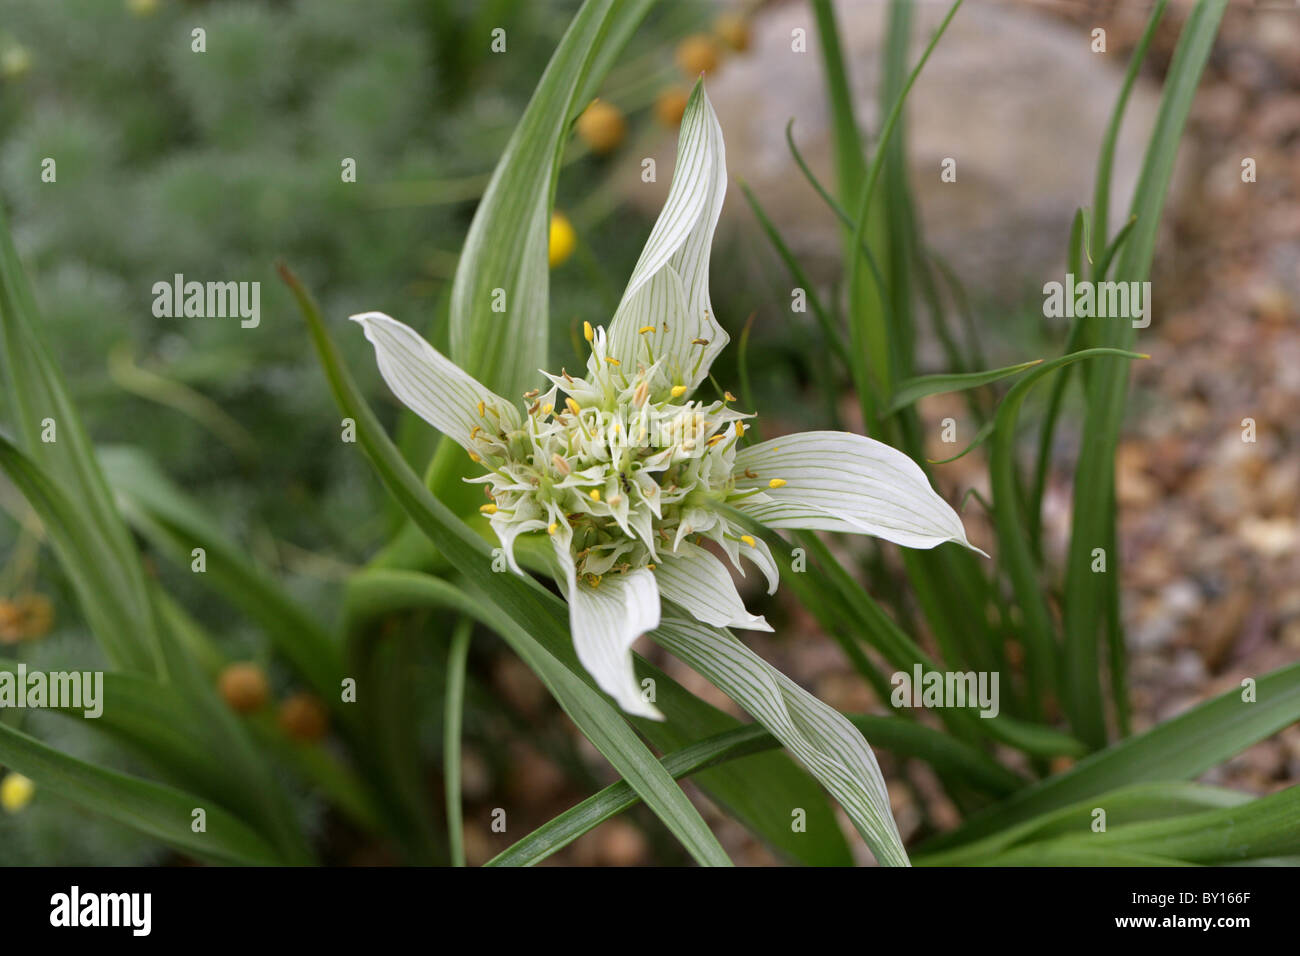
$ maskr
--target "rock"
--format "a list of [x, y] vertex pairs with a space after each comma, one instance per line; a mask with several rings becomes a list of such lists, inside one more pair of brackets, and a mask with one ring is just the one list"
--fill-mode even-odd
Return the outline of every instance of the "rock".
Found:
[[[1009, 298], [1021, 294], [1026, 277], [1060, 275], [1074, 209], [1090, 202], [1098, 148], [1121, 84], [1126, 59], [1123, 53], [1092, 54], [1088, 31], [1035, 12], [1000, 4], [967, 4], [958, 12], [912, 90], [905, 118], [912, 180], [927, 238], [967, 282]], [[841, 238], [836, 219], [798, 171], [785, 141], [785, 124], [794, 117], [793, 137], [817, 176], [834, 190], [831, 121], [813, 14], [805, 3], [764, 6], [752, 19], [750, 53], [727, 61], [709, 81], [709, 94], [724, 128], [730, 177], [747, 181], [787, 240], [815, 277], [828, 274], [838, 260]], [[860, 128], [871, 137], [879, 131], [883, 115], [877, 100], [887, 5], [842, 0], [834, 4]], [[1140, 166], [1143, 148], [1158, 106], [1158, 91], [1143, 77], [1133, 91], [1117, 148], [1112, 187], [1111, 223], [1122, 222]], [[910, 61], [915, 62], [946, 11], [944, 3], [915, 6]], [[669, 178], [661, 174], [656, 190], [632, 175], [634, 201], [655, 212], [666, 194]], [[754, 220], [738, 190], [732, 188], [723, 215], [750, 230]], [[944, 158], [956, 160], [956, 183], [939, 181]], [[805, 30], [808, 52], [792, 52], [791, 31]], [[655, 155], [672, 156], [672, 144], [665, 142]]]

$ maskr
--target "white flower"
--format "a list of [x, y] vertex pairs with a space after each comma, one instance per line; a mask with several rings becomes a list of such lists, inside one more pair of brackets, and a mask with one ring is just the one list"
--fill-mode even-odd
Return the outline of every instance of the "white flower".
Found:
[[729, 337], [713, 315], [708, 290], [709, 251], [726, 189], [725, 153], [720, 125], [699, 84], [683, 117], [673, 185], [608, 329], [584, 326], [591, 352], [584, 376], [547, 374], [551, 388], [526, 394], [522, 408], [489, 391], [402, 323], [375, 312], [353, 316], [374, 346], [382, 377], [400, 400], [436, 428], [462, 445], [483, 469], [491, 503], [482, 507], [516, 572], [513, 544], [521, 533], [549, 534], [560, 582], [569, 601], [571, 630], [578, 657], [599, 685], [629, 713], [662, 719], [637, 686], [629, 648], [640, 635], [659, 626], [661, 598], [709, 625], [770, 631], [765, 620], [746, 611], [725, 565], [700, 543], [711, 540], [743, 576], [742, 557], [760, 569], [772, 593], [777, 585], [777, 567], [765, 543], [736, 526], [717, 506], [725, 503], [772, 528], [804, 528], [871, 534], [908, 547], [930, 548], [951, 540], [969, 546], [960, 519], [909, 457], [871, 438], [841, 432], [808, 432], [748, 446], [740, 445], [748, 415], [731, 408], [732, 396], [711, 400], [693, 396]]

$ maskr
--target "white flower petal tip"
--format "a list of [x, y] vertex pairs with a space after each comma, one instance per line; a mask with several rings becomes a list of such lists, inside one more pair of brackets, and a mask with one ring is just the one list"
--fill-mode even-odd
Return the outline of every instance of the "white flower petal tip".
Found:
[[709, 551], [684, 541], [673, 555], [665, 554], [654, 571], [662, 596], [680, 606], [699, 621], [716, 626], [768, 631], [773, 630], [763, 617], [750, 614], [746, 609], [725, 566]]
[[605, 575], [594, 588], [582, 580], [569, 588], [570, 622], [575, 649], [580, 661], [603, 691], [609, 694], [627, 714], [655, 720], [665, 720], [664, 715], [645, 697], [634, 673], [631, 646], [641, 635], [658, 627], [660, 620], [660, 599], [654, 575], [647, 568], [627, 573]]
[[472, 452], [475, 435], [492, 436], [501, 430], [518, 427], [519, 413], [515, 407], [488, 389], [436, 350], [415, 330], [380, 311], [354, 314], [349, 318], [361, 325], [368, 341], [373, 345], [380, 374], [395, 396], [405, 405], [435, 428]]
[[905, 454], [871, 438], [847, 433], [823, 431], [796, 434], [750, 446], [737, 453], [734, 468], [745, 476], [737, 481], [737, 488], [750, 488], [760, 492], [741, 502], [739, 508], [771, 528], [799, 528], [870, 534], [909, 548], [928, 549], [952, 541], [983, 554], [968, 541], [962, 521], [954, 509], [932, 488], [920, 467]]
[[667, 378], [692, 390], [707, 377], [712, 362], [730, 339], [715, 317], [709, 296], [708, 277], [711, 246], [728, 185], [722, 130], [701, 82], [696, 84], [682, 119], [675, 167], [669, 194], [631, 276], [608, 332], [608, 354], [632, 367], [637, 361], [662, 361]]

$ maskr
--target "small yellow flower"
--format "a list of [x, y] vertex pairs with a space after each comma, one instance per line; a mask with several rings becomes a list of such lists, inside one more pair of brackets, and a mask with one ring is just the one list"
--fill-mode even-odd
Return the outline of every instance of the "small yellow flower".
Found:
[[748, 26], [744, 17], [733, 13], [725, 13], [718, 17], [714, 25], [714, 32], [727, 46], [736, 51], [743, 51], [748, 48], [750, 39]]
[[593, 101], [579, 117], [576, 126], [577, 134], [594, 154], [604, 155], [618, 147], [624, 138], [626, 130], [626, 122], [622, 113], [618, 108], [598, 99]]
[[678, 87], [672, 87], [662, 91], [656, 99], [654, 106], [654, 113], [658, 121], [664, 126], [671, 129], [679, 128], [688, 100], [687, 92]]
[[676, 52], [676, 61], [681, 70], [689, 77], [696, 77], [700, 74], [710, 72], [718, 66], [719, 54], [716, 42], [709, 36], [702, 34], [686, 37], [679, 45]]
[[554, 268], [566, 262], [572, 255], [576, 247], [576, 233], [570, 220], [563, 213], [556, 211], [552, 216], [550, 224], [548, 252], [549, 267]]
[[21, 812], [30, 802], [35, 792], [35, 785], [29, 778], [14, 772], [9, 772], [0, 783], [0, 804], [7, 813], [14, 814]]
[[238, 662], [228, 665], [221, 673], [218, 680], [219, 692], [226, 704], [238, 713], [251, 713], [261, 709], [269, 699], [270, 693], [269, 683], [263, 670], [255, 664], [248, 662]]

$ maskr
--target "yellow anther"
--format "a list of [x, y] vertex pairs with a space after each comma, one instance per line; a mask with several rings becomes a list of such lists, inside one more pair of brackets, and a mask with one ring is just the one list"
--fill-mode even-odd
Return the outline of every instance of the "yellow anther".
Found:
[[769, 481], [769, 487], [774, 489], [784, 487], [787, 483], [786, 479], [774, 478]]
[[605, 361], [611, 365], [617, 367], [621, 365], [620, 361], [612, 357], [606, 357]]
[[621, 504], [622, 500], [622, 496], [617, 494], [608, 498], [608, 504], [612, 507], [617, 507]]
[[584, 327], [583, 331], [585, 340], [589, 343], [593, 342], [594, 334], [594, 330], [590, 323], [591, 322], [584, 321]]
[[481, 427], [477, 425], [472, 427], [469, 437], [472, 441], [480, 431], [482, 431]]
[[755, 546], [755, 539], [750, 535], [746, 534], [741, 536], [739, 539], [747, 545], [751, 547]]
[[745, 424], [740, 421], [736, 421], [736, 433], [737, 437], [743, 436], [745, 432], [746, 428]]
[[486, 515], [491, 515], [497, 513], [499, 509], [495, 504], [486, 504], [479, 507], [480, 512]]
[[601, 497], [599, 489], [592, 489], [589, 494], [590, 499], [594, 502], [599, 502], [601, 499]]
[[485, 412], [485, 401], [481, 400], [477, 403], [477, 410], [480, 417], [484, 416]]
[[704, 346], [708, 345], [710, 340], [702, 338], [697, 338], [692, 340], [692, 344], [695, 345]]
[[542, 411], [543, 415], [548, 415], [552, 412], [554, 408], [553, 404], [547, 403], [542, 406]]
[[707, 440], [706, 444], [711, 448], [726, 438], [726, 434], [719, 433]]
[[562, 474], [567, 475], [570, 473], [571, 469], [566, 459], [557, 453], [552, 455], [552, 464], [555, 469]]
[[688, 389], [683, 385], [678, 385], [671, 388], [671, 396], [675, 398], [680, 397], [686, 393]]
[[733, 394], [728, 391], [724, 392], [724, 402], [728, 403], [733, 402], [737, 400]]
[[570, 412], [576, 416], [581, 414], [581, 408], [575, 400], [571, 397], [566, 397], [565, 402], [566, 406]]
[[557, 522], [553, 522], [548, 525], [547, 532], [548, 530], [548, 534], [553, 535], [557, 533], [559, 527]]
[[473, 452], [468, 452], [469, 456], [472, 461], [476, 463], [481, 462], [481, 457], [477, 454]]
[[655, 325], [649, 325], [641, 327], [638, 331], [638, 334], [645, 334], [649, 332], [653, 332], [655, 329]]

